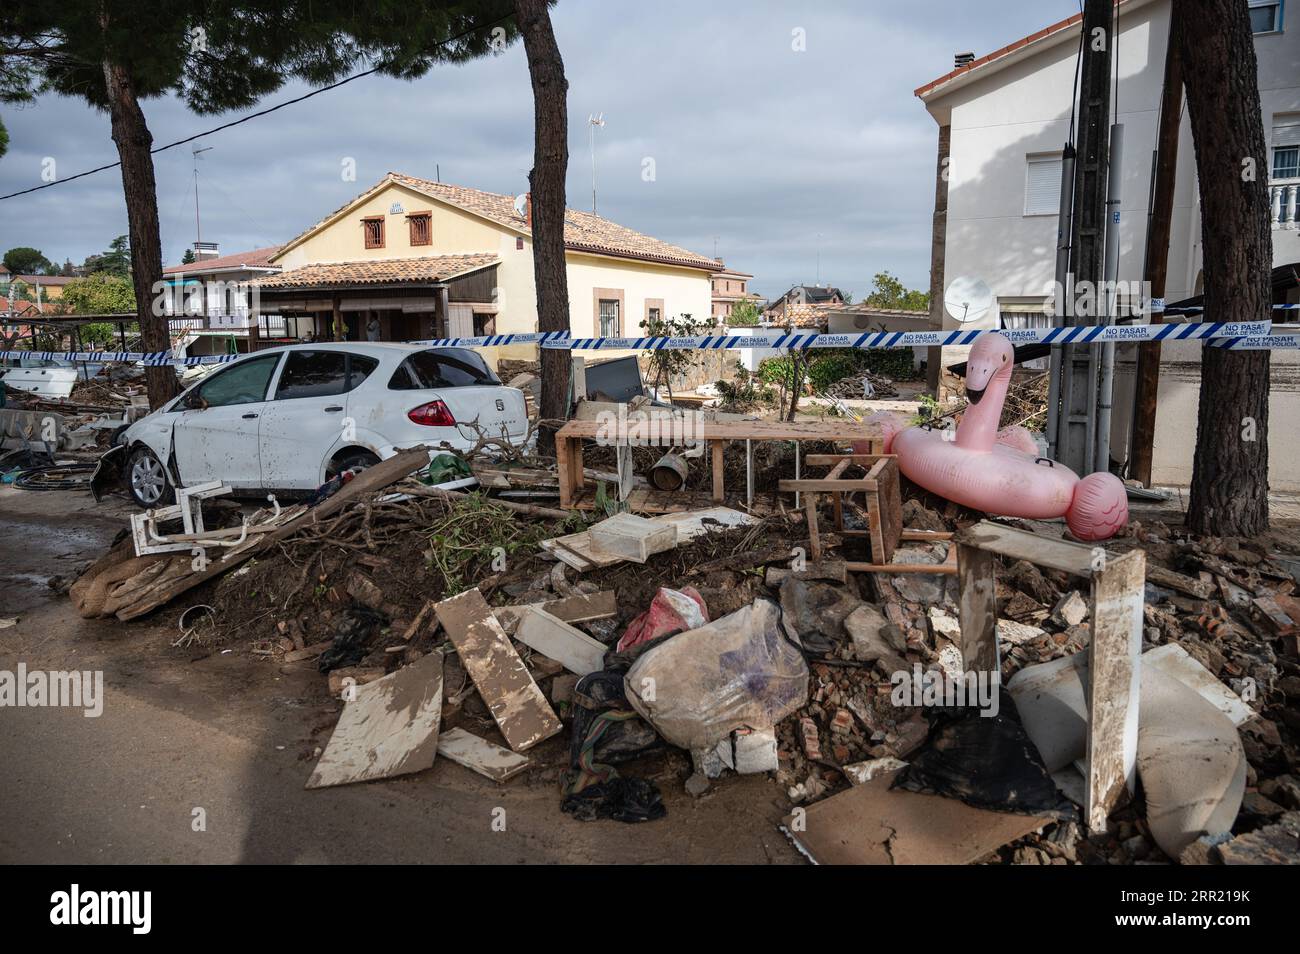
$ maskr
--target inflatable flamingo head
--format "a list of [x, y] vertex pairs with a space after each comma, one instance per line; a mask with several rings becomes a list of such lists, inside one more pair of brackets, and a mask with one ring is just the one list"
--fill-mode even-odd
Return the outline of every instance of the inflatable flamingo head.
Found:
[[1065, 515], [1067, 524], [1072, 534], [1078, 539], [1090, 542], [1110, 538], [1128, 523], [1127, 495], [1123, 482], [1113, 474], [1106, 472], [1094, 472], [1081, 479], [1075, 486], [1071, 505]]
[[985, 334], [980, 337], [972, 347], [968, 358], [965, 382], [967, 395], [972, 405], [977, 405], [983, 398], [989, 385], [997, 375], [1001, 375], [1009, 379], [1014, 362], [1014, 350], [1009, 340], [1001, 334]]

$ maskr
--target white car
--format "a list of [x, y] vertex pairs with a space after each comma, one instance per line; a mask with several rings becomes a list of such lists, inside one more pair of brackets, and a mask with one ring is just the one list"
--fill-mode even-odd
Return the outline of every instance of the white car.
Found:
[[519, 442], [527, 436], [528, 422], [523, 392], [504, 386], [476, 352], [459, 348], [433, 348], [407, 344], [346, 342], [295, 345], [258, 351], [217, 369], [175, 399], [127, 428], [118, 440], [125, 445], [125, 481], [134, 500], [146, 509], [170, 503], [175, 487], [220, 480], [239, 492], [308, 492], [343, 470], [371, 465], [409, 446], [468, 448], [483, 434]]

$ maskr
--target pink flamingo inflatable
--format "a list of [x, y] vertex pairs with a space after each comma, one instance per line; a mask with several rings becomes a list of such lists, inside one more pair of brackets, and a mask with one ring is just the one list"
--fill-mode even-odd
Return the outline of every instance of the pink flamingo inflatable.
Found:
[[966, 390], [970, 404], [954, 434], [925, 425], [904, 428], [895, 417], [884, 413], [870, 418], [884, 427], [885, 452], [897, 454], [900, 471], [916, 484], [959, 504], [997, 515], [1044, 519], [1064, 516], [1071, 533], [1080, 540], [1090, 541], [1108, 539], [1126, 524], [1128, 517], [1127, 496], [1122, 482], [1109, 472], [1096, 472], [1081, 479], [1067, 467], [1037, 455], [1037, 446], [1027, 430], [1020, 426], [997, 430], [1013, 367], [1013, 347], [1006, 337], [993, 333], [979, 338], [972, 348], [967, 365]]

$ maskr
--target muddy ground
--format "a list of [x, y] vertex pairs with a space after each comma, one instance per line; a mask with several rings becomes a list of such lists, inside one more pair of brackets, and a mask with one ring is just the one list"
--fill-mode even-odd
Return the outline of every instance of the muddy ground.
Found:
[[[680, 752], [650, 756], [627, 770], [658, 782], [668, 817], [641, 825], [577, 821], [561, 812], [558, 776], [568, 735], [557, 736], [532, 751], [540, 767], [499, 786], [443, 759], [427, 771], [395, 780], [308, 792], [302, 787], [341, 710], [313, 662], [288, 664], [253, 655], [248, 648], [262, 622], [249, 622], [247, 638], [209, 647], [174, 648], [179, 603], [134, 623], [79, 619], [66, 599], [46, 586], [50, 576], [69, 577], [104, 550], [127, 521], [126, 503], [94, 504], [86, 494], [24, 491], [0, 487], [0, 617], [20, 617], [17, 626], [0, 630], [0, 669], [102, 670], [106, 697], [102, 716], [88, 719], [75, 709], [0, 709], [0, 763], [5, 766], [4, 798], [0, 798], [0, 863], [287, 862], [453, 862], [798, 863], [801, 859], [776, 828], [789, 803], [775, 782], [763, 776], [726, 777], [698, 801], [682, 791], [689, 760]], [[506, 830], [493, 831], [493, 810], [505, 808]]]

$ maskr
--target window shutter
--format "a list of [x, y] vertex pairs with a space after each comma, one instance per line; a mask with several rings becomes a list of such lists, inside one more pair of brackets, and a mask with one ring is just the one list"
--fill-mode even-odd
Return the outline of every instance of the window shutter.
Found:
[[1028, 157], [1027, 162], [1025, 206], [1025, 214], [1053, 214], [1059, 212], [1062, 160], [1058, 157]]
[[1288, 113], [1284, 114], [1275, 114], [1272, 133], [1272, 143], [1273, 147], [1286, 146], [1300, 146], [1300, 113]]

